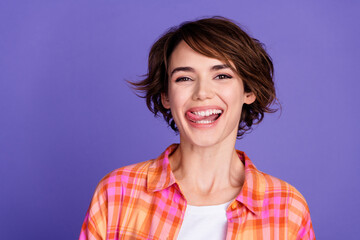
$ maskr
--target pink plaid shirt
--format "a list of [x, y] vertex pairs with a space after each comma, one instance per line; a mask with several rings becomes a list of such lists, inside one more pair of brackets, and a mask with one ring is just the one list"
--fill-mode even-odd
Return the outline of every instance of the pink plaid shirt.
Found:
[[[106, 239], [110, 240], [121, 239], [176, 239], [180, 230], [187, 204], [185, 199], [171, 170], [168, 157], [178, 146], [174, 144], [169, 147], [156, 159], [120, 168], [111, 172], [102, 179], [97, 187], [84, 221], [79, 240], [92, 239]], [[229, 206], [226, 213], [228, 221], [226, 239], [315, 239], [308, 207], [304, 198], [296, 189], [287, 183], [257, 170], [253, 164], [243, 151], [237, 151], [239, 157], [245, 166], [245, 181], [241, 191]]]

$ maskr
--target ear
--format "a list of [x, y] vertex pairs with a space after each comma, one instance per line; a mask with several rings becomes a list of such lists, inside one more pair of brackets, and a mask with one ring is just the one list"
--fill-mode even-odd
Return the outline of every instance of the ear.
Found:
[[253, 103], [256, 99], [256, 97], [254, 93], [252, 92], [245, 92], [244, 101], [245, 104], [249, 104], [248, 105]]
[[161, 93], [161, 99], [162, 105], [165, 107], [163, 108], [170, 109], [170, 106], [169, 99], [166, 93]]

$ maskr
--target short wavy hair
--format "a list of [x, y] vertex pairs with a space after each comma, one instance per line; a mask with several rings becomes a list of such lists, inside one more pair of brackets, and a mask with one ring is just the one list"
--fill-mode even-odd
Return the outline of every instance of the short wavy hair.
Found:
[[130, 82], [134, 89], [143, 93], [142, 97], [146, 99], [147, 108], [157, 117], [161, 114], [170, 127], [178, 134], [178, 131], [170, 110], [165, 108], [162, 104], [161, 95], [163, 93], [167, 94], [168, 90], [168, 65], [170, 57], [175, 48], [181, 41], [185, 41], [193, 50], [208, 57], [218, 59], [224, 62], [230, 66], [234, 72], [238, 74], [243, 81], [245, 92], [253, 92], [257, 99], [251, 104], [243, 104], [242, 111], [238, 129], [237, 137], [240, 138], [247, 132], [252, 129], [252, 125], [260, 123], [263, 120], [265, 112], [272, 113], [278, 110], [270, 107], [277, 100], [275, 90], [273, 79], [274, 70], [272, 60], [265, 50], [263, 44], [259, 41], [251, 37], [236, 24], [232, 21], [223, 17], [216, 16], [193, 21], [184, 22], [178, 26], [171, 28], [167, 31], [155, 42], [151, 48], [148, 59], [148, 71], [143, 80], [139, 82]]

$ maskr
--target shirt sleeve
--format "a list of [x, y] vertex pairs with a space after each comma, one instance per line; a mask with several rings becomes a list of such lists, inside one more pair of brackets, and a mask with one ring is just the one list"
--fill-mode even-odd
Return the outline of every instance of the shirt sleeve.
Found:
[[102, 180], [97, 187], [94, 194], [84, 220], [81, 231], [80, 235], [79, 240], [106, 240], [107, 218], [107, 199], [106, 188], [105, 188]]
[[299, 229], [297, 237], [298, 240], [311, 240], [315, 239], [315, 236], [311, 220], [309, 211], [307, 207], [307, 205], [302, 219], [302, 222]]
[[315, 236], [311, 220], [309, 209], [305, 199], [297, 190], [295, 190], [290, 198], [289, 210], [288, 214], [289, 220], [288, 224], [289, 228], [289, 239], [304, 240], [314, 240]]

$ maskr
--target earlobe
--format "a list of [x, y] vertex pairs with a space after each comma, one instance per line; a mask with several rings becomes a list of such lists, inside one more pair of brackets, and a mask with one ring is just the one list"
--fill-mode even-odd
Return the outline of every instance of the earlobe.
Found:
[[250, 105], [248, 104], [252, 104], [256, 99], [256, 97], [254, 93], [252, 92], [248, 92], [250, 93], [245, 93], [245, 98], [244, 103]]
[[161, 93], [161, 99], [162, 105], [165, 107], [163, 108], [170, 109], [170, 106], [169, 99], [166, 93]]

